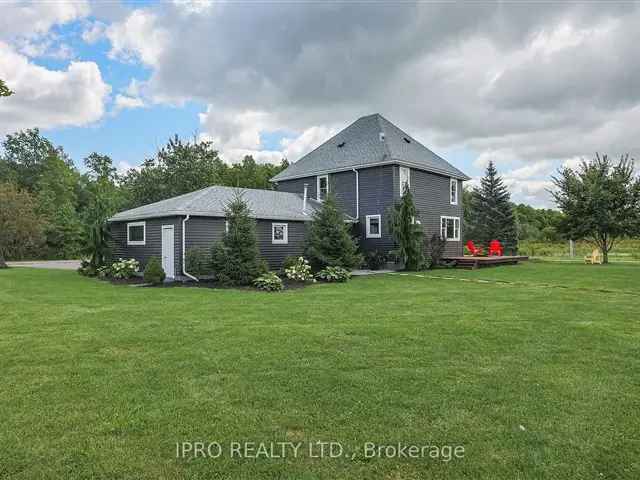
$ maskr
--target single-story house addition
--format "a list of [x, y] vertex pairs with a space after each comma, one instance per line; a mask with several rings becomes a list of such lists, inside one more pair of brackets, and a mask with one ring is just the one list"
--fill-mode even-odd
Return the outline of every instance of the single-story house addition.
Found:
[[[348, 221], [353, 221], [355, 233], [363, 250], [389, 251], [396, 247], [388, 229], [387, 216], [394, 204], [398, 202], [406, 184], [412, 193], [420, 216], [415, 220], [421, 224], [426, 238], [436, 233], [446, 240], [445, 256], [459, 256], [463, 255], [462, 234], [462, 185], [469, 177], [380, 115], [374, 114], [359, 119], [271, 179], [276, 191], [244, 189], [244, 197], [256, 218], [258, 242], [261, 254], [273, 269], [279, 267], [287, 256], [303, 254], [307, 223], [329, 192], [334, 194]], [[235, 188], [213, 186], [198, 191], [116, 214], [110, 221], [114, 242], [114, 257], [137, 258], [144, 265], [151, 256], [160, 256], [168, 277], [189, 276], [184, 267], [185, 251], [196, 246], [210, 248], [213, 243], [220, 240], [225, 227], [224, 205], [232, 198]]]
[[195, 247], [211, 248], [215, 242], [220, 241], [227, 226], [224, 210], [225, 206], [239, 193], [250, 209], [256, 222], [256, 234], [261, 255], [273, 269], [279, 267], [288, 255], [303, 255], [306, 232], [305, 222], [309, 221], [320, 204], [316, 199], [306, 198], [301, 194], [255, 189], [242, 189], [220, 186], [212, 186], [204, 189], [116, 214], [110, 220], [110, 229], [113, 239], [113, 257], [135, 258], [143, 265], [153, 256], [162, 258], [162, 265], [169, 278], [189, 276], [183, 265], [187, 249]]

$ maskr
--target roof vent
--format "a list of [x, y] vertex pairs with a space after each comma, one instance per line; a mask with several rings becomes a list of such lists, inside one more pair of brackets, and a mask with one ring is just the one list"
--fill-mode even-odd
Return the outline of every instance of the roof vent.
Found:
[[337, 145], [338, 148], [342, 148], [344, 147], [346, 142], [342, 142]]
[[384, 132], [380, 132], [379, 135], [379, 140], [382, 142], [386, 141], [385, 140], [385, 136]]
[[403, 140], [407, 143], [411, 143], [411, 140], [406, 137], [403, 137]]

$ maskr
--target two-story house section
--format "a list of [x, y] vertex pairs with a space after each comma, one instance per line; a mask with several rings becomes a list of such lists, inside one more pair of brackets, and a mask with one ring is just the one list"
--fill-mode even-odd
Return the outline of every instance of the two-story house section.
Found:
[[395, 247], [388, 228], [388, 216], [393, 205], [399, 201], [403, 190], [403, 185], [408, 184], [419, 212], [419, 220], [427, 237], [439, 232], [447, 241], [446, 254], [452, 256], [462, 255], [462, 182], [470, 178], [379, 114], [374, 114], [360, 118], [330, 139], [291, 165], [272, 179], [278, 191], [303, 194], [306, 184], [309, 197], [321, 202], [328, 192], [332, 192], [345, 213], [358, 219], [357, 228], [363, 249], [389, 251]]

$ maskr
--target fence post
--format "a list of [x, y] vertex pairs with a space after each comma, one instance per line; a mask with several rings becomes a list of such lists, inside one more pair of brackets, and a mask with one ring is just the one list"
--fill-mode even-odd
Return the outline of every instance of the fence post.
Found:
[[569, 241], [569, 255], [572, 259], [575, 255], [574, 244], [574, 242], [571, 238]]

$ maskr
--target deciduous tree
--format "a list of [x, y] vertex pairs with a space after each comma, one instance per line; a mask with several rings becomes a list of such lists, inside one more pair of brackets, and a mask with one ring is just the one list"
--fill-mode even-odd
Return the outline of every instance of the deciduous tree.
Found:
[[618, 239], [640, 233], [640, 180], [634, 175], [634, 163], [628, 154], [623, 156], [615, 163], [610, 160], [608, 156], [596, 154], [595, 159], [589, 162], [583, 161], [577, 169], [563, 168], [553, 180], [556, 190], [551, 193], [564, 215], [559, 228], [569, 238], [576, 240], [585, 239], [601, 250], [604, 263], [608, 263], [608, 255]]
[[44, 241], [43, 230], [43, 220], [36, 211], [37, 203], [34, 197], [26, 191], [20, 191], [14, 184], [4, 183], [0, 185], [0, 233], [0, 268], [6, 267], [5, 258], [21, 259], [26, 255], [30, 255], [37, 251]]

